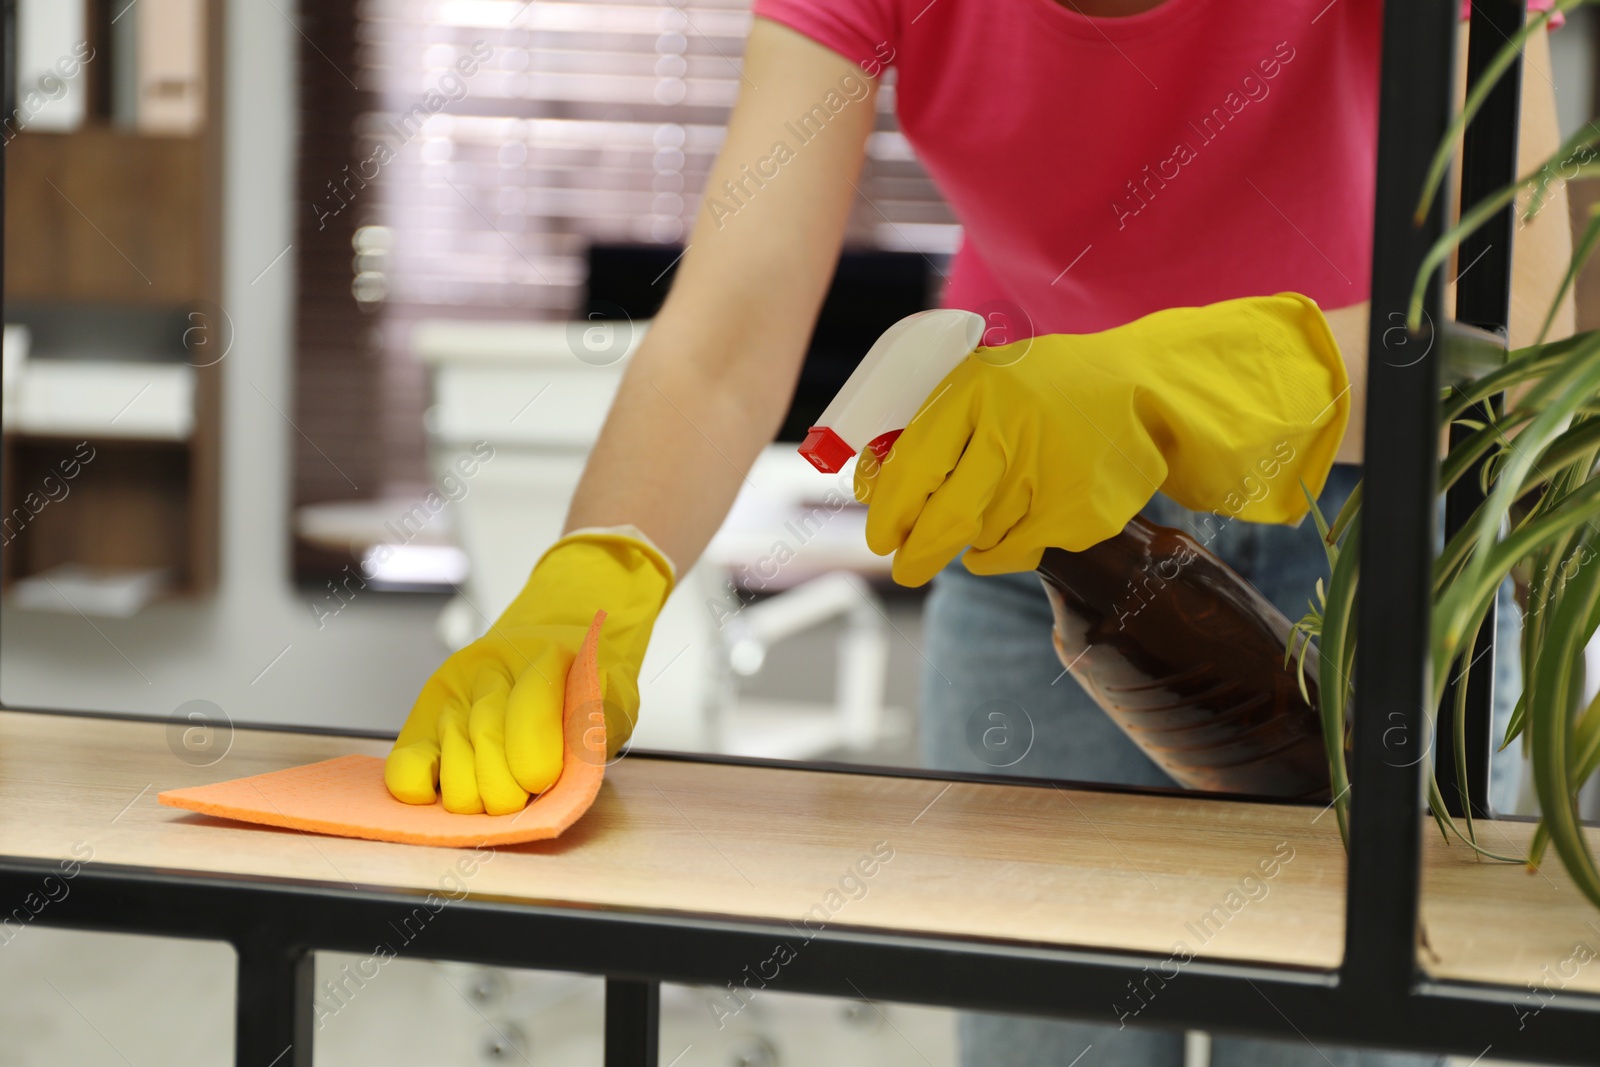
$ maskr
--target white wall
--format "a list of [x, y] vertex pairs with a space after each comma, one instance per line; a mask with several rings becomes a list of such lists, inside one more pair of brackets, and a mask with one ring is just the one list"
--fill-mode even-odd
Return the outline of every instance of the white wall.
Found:
[[[293, 202], [296, 96], [294, 73], [299, 36], [275, 5], [254, 0], [230, 0], [228, 7], [224, 224], [225, 306], [235, 327], [235, 345], [224, 362], [224, 412], [221, 579], [216, 597], [201, 603], [156, 605], [130, 621], [9, 610], [0, 611], [0, 699], [8, 706], [169, 713], [191, 699], [211, 700], [233, 719], [397, 728], [423, 680], [445, 653], [431, 632], [437, 601], [363, 593], [320, 630], [307, 602], [290, 584], [287, 554], [292, 427], [281, 412], [291, 414], [291, 355], [294, 251], [260, 274], [291, 241], [301, 205]], [[287, 646], [288, 651], [264, 675], [260, 674]]]
[[[1568, 13], [1566, 27], [1551, 34], [1550, 41], [1555, 91], [1561, 133], [1563, 137], [1569, 136], [1593, 118], [1594, 66], [1593, 30], [1596, 13], [1593, 8], [1581, 7]], [[1524, 77], [1537, 77], [1530, 73]]]

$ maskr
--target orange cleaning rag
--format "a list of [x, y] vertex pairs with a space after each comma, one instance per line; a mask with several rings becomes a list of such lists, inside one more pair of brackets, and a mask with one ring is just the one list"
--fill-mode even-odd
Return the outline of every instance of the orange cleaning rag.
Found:
[[563, 715], [564, 760], [557, 782], [514, 815], [451, 814], [437, 801], [431, 805], [411, 805], [393, 798], [384, 783], [382, 758], [350, 755], [303, 766], [208, 785], [162, 792], [160, 803], [217, 817], [332, 835], [414, 844], [451, 847], [509, 844], [557, 837], [585, 813], [597, 797], [603, 778], [606, 746], [597, 658], [598, 635], [606, 613], [598, 612], [566, 679]]

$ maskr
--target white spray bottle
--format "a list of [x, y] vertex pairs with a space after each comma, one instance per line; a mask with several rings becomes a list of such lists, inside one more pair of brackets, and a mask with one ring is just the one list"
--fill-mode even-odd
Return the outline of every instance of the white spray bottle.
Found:
[[799, 452], [822, 473], [837, 473], [856, 454], [870, 447], [880, 460], [938, 383], [980, 345], [985, 329], [984, 318], [973, 312], [953, 309], [939, 309], [920, 312], [899, 320], [880, 336], [800, 445]]

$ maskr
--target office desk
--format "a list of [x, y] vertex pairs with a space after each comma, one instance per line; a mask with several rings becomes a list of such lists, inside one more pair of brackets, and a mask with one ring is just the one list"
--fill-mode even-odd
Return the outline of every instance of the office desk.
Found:
[[[920, 776], [634, 755], [611, 767], [596, 807], [559, 841], [472, 851], [386, 844], [231, 823], [157, 805], [160, 790], [263, 772], [351, 752], [384, 754], [383, 739], [238, 728], [218, 761], [197, 767], [181, 757], [181, 723], [0, 711], [0, 885], [8, 912], [52, 875], [58, 881], [32, 921], [232, 941], [240, 951], [238, 1063], [309, 1062], [310, 950], [368, 951], [385, 942], [401, 954], [596, 973], [608, 976], [608, 1062], [653, 1063], [653, 998], [660, 979], [736, 987], [758, 972], [773, 988], [1169, 1026], [1191, 1025], [1321, 1039], [1482, 1050], [1498, 1029], [1519, 1032], [1511, 1011], [1445, 1013], [1463, 1033], [1437, 1034], [1424, 1018], [1406, 1034], [1338, 1009], [1345, 863], [1332, 813], [1313, 807]], [[1519, 987], [1543, 984], [1577, 944], [1600, 945], [1596, 916], [1553, 861], [1538, 875], [1476, 859], [1430, 832], [1425, 879], [1426, 981]], [[1525, 847], [1531, 824], [1499, 822], [1479, 830], [1486, 845], [1509, 851]], [[1588, 966], [1562, 986], [1560, 1002], [1584, 1002], [1600, 990], [1600, 966]], [[87, 858], [63, 895], [61, 861]]]

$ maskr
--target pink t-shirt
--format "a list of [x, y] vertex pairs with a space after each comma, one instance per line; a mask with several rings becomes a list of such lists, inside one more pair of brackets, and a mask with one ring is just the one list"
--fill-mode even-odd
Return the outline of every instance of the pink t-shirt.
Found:
[[1144, 14], [1089, 19], [1059, 0], [754, 0], [753, 13], [788, 25], [876, 74], [889, 65], [897, 69], [896, 108], [902, 130], [961, 222], [965, 236], [948, 274], [943, 303], [986, 315], [991, 345], [1031, 334], [1099, 331], [1165, 308], [1293, 290], [1332, 310], [1368, 299], [1382, 8], [1381, 0], [1278, 0], [1268, 5], [1224, 0], [1168, 0]]

